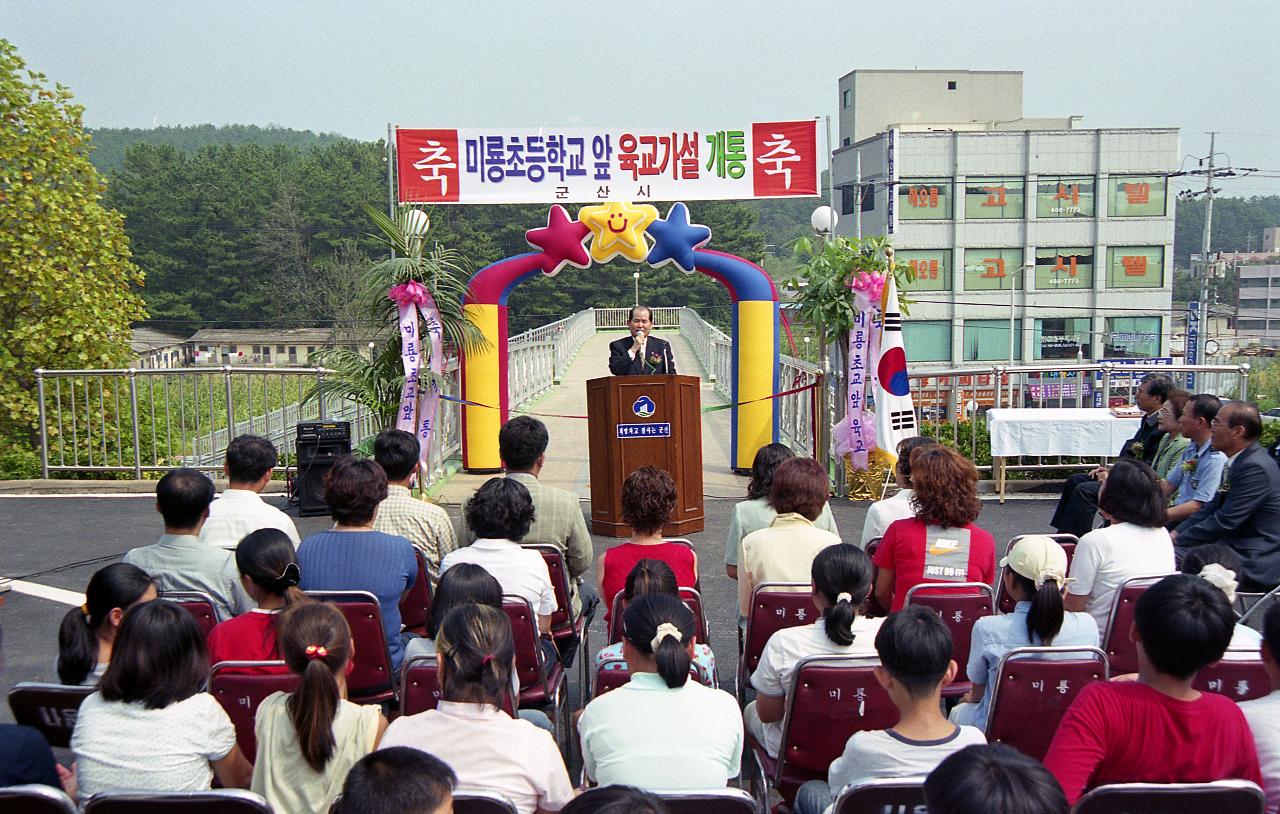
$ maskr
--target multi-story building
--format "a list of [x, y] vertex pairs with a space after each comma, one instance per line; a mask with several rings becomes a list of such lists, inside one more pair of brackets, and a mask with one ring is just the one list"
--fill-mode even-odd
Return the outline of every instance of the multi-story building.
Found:
[[331, 348], [334, 342], [332, 330], [327, 328], [297, 328], [293, 329], [201, 329], [189, 338], [196, 364], [239, 364], [288, 366], [316, 364], [311, 357], [319, 351]]
[[[909, 264], [917, 278], [906, 290], [914, 302], [903, 330], [907, 353], [914, 367], [973, 366], [1015, 360], [1019, 362], [1164, 356], [1169, 348], [1175, 203], [1166, 181], [1181, 159], [1176, 128], [1077, 129], [1074, 119], [1023, 119], [1020, 72], [856, 71], [841, 79], [841, 139], [833, 158], [833, 181], [842, 194], [840, 234], [889, 234], [900, 262]], [[914, 99], [947, 99], [935, 115]], [[873, 105], [866, 97], [891, 89], [896, 96]], [[945, 122], [956, 111], [969, 111], [960, 121]]]
[[1266, 347], [1280, 347], [1280, 255], [1273, 255], [1260, 261], [1243, 262], [1236, 265], [1238, 288], [1236, 308], [1236, 333], [1240, 345], [1257, 344]]

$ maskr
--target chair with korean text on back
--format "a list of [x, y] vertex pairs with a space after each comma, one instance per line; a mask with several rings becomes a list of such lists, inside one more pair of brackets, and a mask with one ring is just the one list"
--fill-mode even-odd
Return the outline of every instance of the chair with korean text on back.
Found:
[[751, 603], [744, 634], [740, 632], [740, 652], [735, 684], [736, 692], [740, 706], [745, 705], [750, 676], [757, 667], [768, 639], [779, 630], [811, 623], [818, 616], [811, 594], [812, 587], [809, 583], [763, 582], [753, 588]]
[[417, 575], [413, 586], [400, 601], [399, 607], [403, 629], [420, 636], [426, 635], [426, 625], [430, 616], [433, 597], [432, 588], [423, 553], [415, 547], [414, 551], [417, 564]]
[[[709, 645], [709, 625], [705, 616], [700, 592], [696, 589], [681, 587], [678, 592], [681, 599], [694, 615], [698, 642]], [[609, 643], [613, 644], [622, 640], [622, 618], [625, 611], [626, 603], [623, 592], [619, 591], [612, 599], [608, 631]]]
[[[842, 754], [849, 737], [858, 731], [887, 729], [897, 722], [900, 713], [872, 672], [879, 663], [877, 658], [854, 658], [832, 655], [806, 657], [797, 664], [787, 695], [781, 747], [777, 758], [769, 756], [765, 747], [748, 736], [748, 742], [762, 778], [770, 783], [789, 804], [793, 803], [796, 790], [805, 781], [827, 778], [830, 764]], [[759, 789], [758, 799], [764, 800], [764, 789]]]
[[568, 712], [566, 674], [561, 664], [555, 660], [548, 661], [540, 644], [537, 617], [529, 601], [519, 596], [503, 595], [503, 610], [511, 621], [515, 650], [516, 671], [520, 692], [518, 708], [551, 708], [549, 715], [556, 727], [556, 734], [568, 740], [567, 716]]
[[38, 682], [20, 682], [11, 689], [8, 696], [8, 701], [16, 723], [33, 727], [42, 733], [52, 747], [68, 748], [78, 711], [84, 699], [96, 691], [96, 686], [75, 686]]
[[580, 705], [584, 704], [589, 680], [589, 622], [580, 614], [575, 618], [572, 605], [570, 577], [563, 552], [552, 544], [522, 544], [522, 548], [534, 550], [540, 554], [547, 566], [549, 575], [556, 597], [557, 607], [551, 616], [551, 633], [559, 651], [563, 652], [562, 642], [577, 640], [576, 656], [580, 661], [579, 666], [580, 690], [579, 697]]
[[197, 622], [203, 637], [207, 639], [209, 634], [219, 621], [215, 610], [213, 599], [206, 593], [191, 591], [166, 591], [159, 596], [164, 599], [176, 603], [188, 611]]
[[924, 811], [923, 784], [925, 777], [905, 777], [901, 778], [883, 778], [870, 780], [847, 787], [840, 791], [833, 805], [832, 814], [865, 814], [869, 812], [892, 814]]
[[1208, 783], [1132, 783], [1105, 785], [1092, 789], [1079, 799], [1072, 810], [1072, 814], [1204, 814], [1208, 812], [1221, 812], [1225, 814], [1262, 814], [1265, 806], [1264, 792], [1256, 784], [1242, 780], [1221, 780]]
[[265, 799], [250, 791], [238, 789], [217, 789], [216, 790], [185, 792], [105, 792], [92, 795], [84, 806], [84, 814], [272, 814], [272, 809]]
[[[411, 715], [436, 708], [442, 697], [442, 693], [439, 679], [437, 657], [433, 655], [419, 655], [405, 660], [400, 670], [399, 692], [400, 716]], [[503, 708], [513, 719], [517, 716], [512, 696], [508, 692]]]
[[1103, 649], [1107, 656], [1112, 675], [1116, 676], [1137, 673], [1138, 667], [1136, 643], [1130, 641], [1129, 633], [1135, 617], [1136, 602], [1143, 592], [1167, 575], [1136, 576], [1125, 581], [1115, 593], [1105, 634], [1102, 638]]
[[1038, 760], [1043, 760], [1062, 716], [1083, 687], [1090, 682], [1109, 679], [1108, 663], [1103, 650], [1092, 647], [1024, 647], [1011, 650], [1002, 657], [997, 668], [998, 680], [990, 690], [992, 696], [985, 725], [988, 743], [1005, 743]]
[[1193, 686], [1196, 690], [1221, 694], [1237, 702], [1256, 699], [1268, 695], [1273, 689], [1258, 651], [1238, 651], [1228, 650], [1222, 659], [1199, 670], [1193, 680]]
[[354, 651], [353, 660], [354, 666], [347, 677], [348, 699], [357, 704], [380, 703], [394, 699], [394, 678], [378, 600], [372, 593], [365, 591], [307, 591], [307, 595], [316, 601], [333, 603], [344, 614], [351, 631]]
[[256, 755], [255, 717], [257, 708], [266, 697], [276, 692], [293, 693], [300, 683], [300, 676], [290, 672], [246, 672], [245, 668], [277, 668], [285, 665], [284, 661], [224, 661], [213, 665], [210, 676], [208, 690], [227, 713], [235, 728], [237, 743], [247, 759], [252, 763]]
[[995, 603], [991, 586], [977, 582], [962, 582], [958, 583], [922, 583], [914, 586], [907, 592], [904, 605], [918, 605], [927, 607], [937, 612], [950, 631], [953, 639], [952, 656], [958, 667], [956, 676], [952, 683], [943, 688], [943, 697], [955, 697], [963, 695], [972, 688], [972, 682], [966, 671], [970, 650], [973, 627], [977, 620], [994, 613]]
[[40, 784], [25, 784], [0, 788], [0, 814], [79, 814], [75, 804], [62, 790]]
[[[1002, 614], [1013, 613], [1016, 603], [1005, 590], [1003, 577], [1004, 569], [997, 575], [996, 590], [996, 600], [998, 612]], [[1047, 536], [1059, 543], [1065, 551], [1067, 559], [1068, 574], [1078, 541], [1076, 535], [1065, 533], [1054, 533], [1035, 536]], [[1005, 555], [1021, 539], [1030, 535], [1017, 535], [1008, 542], [1005, 551]]]

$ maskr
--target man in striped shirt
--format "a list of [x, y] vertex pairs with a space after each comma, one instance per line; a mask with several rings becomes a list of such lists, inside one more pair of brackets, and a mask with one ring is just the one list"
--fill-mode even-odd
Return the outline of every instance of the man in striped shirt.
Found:
[[374, 523], [374, 530], [407, 538], [424, 556], [428, 575], [433, 585], [438, 581], [441, 559], [457, 547], [453, 525], [446, 511], [433, 503], [413, 498], [410, 487], [419, 458], [420, 444], [414, 435], [403, 430], [391, 429], [378, 434], [374, 446], [374, 459], [386, 473], [388, 482], [388, 496], [379, 504]]

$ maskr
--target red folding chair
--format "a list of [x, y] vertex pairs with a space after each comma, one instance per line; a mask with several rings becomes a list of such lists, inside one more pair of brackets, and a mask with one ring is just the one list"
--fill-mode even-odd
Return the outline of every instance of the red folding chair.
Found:
[[807, 583], [764, 582], [754, 587], [744, 635], [740, 632], [739, 656], [735, 687], [740, 706], [746, 704], [746, 693], [751, 675], [757, 667], [768, 639], [778, 630], [810, 623], [818, 615], [811, 594], [811, 586]]
[[[402, 716], [415, 714], [436, 708], [442, 697], [442, 693], [439, 679], [437, 658], [433, 655], [420, 655], [407, 659], [402, 665], [400, 675], [399, 690], [400, 712]], [[513, 719], [517, 716], [511, 693], [507, 693], [503, 708]]]
[[200, 629], [202, 637], [207, 638], [213, 627], [219, 623], [213, 600], [207, 593], [190, 591], [166, 591], [161, 594], [160, 598], [173, 602], [189, 612], [196, 621]]
[[352, 632], [355, 665], [347, 679], [349, 701], [360, 704], [382, 703], [394, 699], [394, 679], [378, 601], [372, 593], [365, 591], [307, 591], [307, 595], [316, 601], [333, 603], [344, 615]]
[[415, 546], [414, 551], [417, 564], [417, 575], [414, 585], [399, 603], [402, 625], [404, 629], [420, 636], [425, 636], [427, 623], [430, 616], [433, 596], [430, 578], [427, 571], [425, 557]]
[[1135, 643], [1129, 640], [1129, 632], [1134, 620], [1136, 602], [1145, 590], [1168, 575], [1148, 575], [1134, 577], [1125, 581], [1115, 593], [1105, 634], [1102, 639], [1104, 649], [1113, 675], [1120, 675], [1138, 672], [1137, 652]]
[[253, 762], [256, 756], [255, 718], [258, 707], [265, 698], [276, 692], [295, 692], [300, 682], [300, 676], [290, 672], [263, 672], [259, 669], [252, 672], [245, 672], [246, 668], [275, 668], [286, 666], [284, 661], [225, 661], [214, 665], [211, 671], [208, 690], [225, 710], [235, 727], [237, 742], [248, 761]]
[[17, 724], [33, 727], [42, 733], [51, 746], [65, 748], [69, 747], [70, 738], [75, 725], [78, 710], [84, 699], [96, 691], [96, 686], [70, 686], [52, 683], [32, 682], [20, 682], [11, 689], [8, 695], [8, 702]]
[[[607, 692], [629, 683], [631, 675], [625, 661], [621, 659], [606, 659], [597, 666], [593, 683], [594, 689], [593, 697], [598, 697]], [[715, 688], [714, 676], [704, 676], [695, 664], [690, 664], [689, 677], [707, 687]]]
[[966, 694], [972, 687], [972, 683], [966, 672], [970, 651], [972, 629], [977, 620], [994, 613], [994, 596], [991, 586], [978, 582], [956, 583], [922, 583], [914, 586], [907, 592], [904, 605], [917, 605], [927, 607], [937, 612], [951, 632], [953, 642], [952, 655], [958, 666], [956, 678], [942, 690], [943, 697], [956, 697]]
[[62, 790], [40, 784], [25, 784], [0, 788], [0, 814], [78, 814], [78, 807]]
[[518, 708], [536, 708], [551, 707], [551, 718], [559, 734], [563, 733], [568, 740], [567, 719], [562, 721], [569, 711], [565, 696], [567, 681], [563, 667], [558, 661], [546, 662], [541, 648], [536, 615], [530, 603], [522, 597], [504, 594], [503, 609], [511, 622], [515, 647], [516, 669], [520, 692]]
[[[885, 617], [890, 612], [880, 604], [872, 589], [864, 603], [866, 615], [870, 617]], [[869, 559], [873, 560], [876, 553], [882, 543], [883, 537], [874, 537], [866, 543], [865, 550]], [[872, 583], [874, 587], [878, 572], [878, 567], [873, 567]]]
[[272, 809], [265, 799], [253, 792], [240, 789], [215, 789], [204, 791], [170, 792], [101, 792], [91, 796], [84, 806], [84, 814], [272, 814]]
[[[1271, 683], [1257, 651], [1228, 651], [1224, 658], [1200, 670], [1193, 680], [1193, 687], [1203, 692], [1210, 692], [1224, 695], [1238, 702], [1259, 698], [1269, 694], [1272, 690]], [[1247, 653], [1251, 654], [1252, 658], [1239, 658]]]
[[[662, 542], [671, 543], [675, 543], [686, 547], [692, 551], [696, 557], [696, 549], [692, 542], [687, 538], [683, 537], [664, 537]], [[699, 574], [693, 587], [698, 591], [701, 591], [700, 574]]]
[[1261, 788], [1251, 782], [1242, 780], [1220, 780], [1215, 782], [1181, 784], [1137, 783], [1106, 785], [1095, 788], [1079, 799], [1072, 810], [1072, 814], [1203, 814], [1207, 812], [1223, 812], [1227, 814], [1263, 814], [1266, 799]]
[[571, 640], [578, 640], [578, 649], [580, 690], [579, 697], [580, 706], [585, 703], [589, 679], [589, 627], [586, 620], [580, 615], [574, 617], [571, 596], [571, 580], [563, 552], [552, 544], [522, 544], [522, 547], [537, 551], [546, 563], [558, 606], [551, 616], [551, 633], [559, 651], [563, 651], [560, 643]]
[[[675, 792], [660, 792], [656, 794], [664, 803], [669, 814], [756, 814], [758, 810], [755, 799], [747, 792], [734, 788], [722, 788], [699, 791]], [[589, 791], [584, 794], [593, 793]]]
[[[697, 589], [681, 587], [679, 593], [681, 599], [694, 615], [698, 641], [709, 646], [709, 625], [704, 614], [701, 594]], [[622, 620], [626, 605], [623, 592], [619, 591], [613, 598], [611, 605], [610, 620], [608, 629], [609, 643], [614, 644], [622, 640], [623, 625]]]
[[518, 814], [518, 810], [514, 804], [499, 794], [475, 790], [452, 794], [453, 808], [454, 814]]
[[[887, 729], [899, 719], [899, 712], [872, 673], [878, 659], [858, 659], [839, 656], [825, 655], [805, 658], [796, 667], [787, 696], [781, 748], [777, 758], [769, 756], [763, 744], [747, 737], [762, 778], [770, 782], [789, 805], [793, 804], [796, 790], [804, 781], [827, 778], [830, 764], [841, 755], [849, 738], [857, 731]], [[766, 799], [761, 788], [758, 799]]]
[[[1004, 571], [1003, 568], [997, 578], [996, 589], [996, 599], [998, 612], [1002, 614], [1013, 613], [1016, 603], [1006, 592], [1003, 579]], [[1076, 535], [1065, 533], [1055, 533], [1037, 536], [1047, 536], [1058, 542], [1066, 552], [1068, 573], [1078, 541]], [[1007, 556], [1009, 550], [1020, 540], [1028, 535], [1017, 535], [1008, 542], [1003, 556]]]
[[1009, 651], [1000, 661], [985, 724], [988, 742], [1005, 743], [1038, 760], [1043, 760], [1062, 716], [1083, 687], [1090, 682], [1110, 679], [1106, 656], [1101, 649], [1093, 647], [1023, 647]]
[[892, 812], [921, 812], [925, 810], [923, 792], [924, 776], [917, 777], [874, 779], [850, 786], [840, 792], [833, 805], [833, 814], [867, 814], [871, 812], [888, 814]]

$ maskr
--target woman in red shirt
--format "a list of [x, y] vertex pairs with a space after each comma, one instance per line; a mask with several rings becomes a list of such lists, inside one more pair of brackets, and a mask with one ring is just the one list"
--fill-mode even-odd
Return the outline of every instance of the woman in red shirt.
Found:
[[888, 527], [872, 561], [879, 569], [875, 584], [875, 595], [881, 606], [893, 612], [904, 607], [907, 590], [922, 583], [975, 582], [993, 583], [996, 563], [994, 541], [990, 533], [974, 525], [980, 511], [977, 489], [978, 474], [975, 465], [953, 450], [940, 444], [912, 449], [910, 461], [915, 517], [896, 521]]
[[625, 588], [626, 578], [636, 563], [644, 559], [661, 560], [671, 567], [679, 587], [696, 588], [698, 582], [696, 553], [686, 544], [663, 541], [662, 526], [669, 521], [676, 504], [675, 484], [670, 475], [657, 467], [647, 466], [633, 471], [624, 482], [621, 497], [621, 513], [623, 521], [632, 527], [632, 535], [627, 542], [609, 549], [604, 555], [600, 570], [600, 595], [606, 609], [605, 622], [610, 621], [613, 598]]
[[[245, 591], [256, 601], [257, 607], [241, 615], [218, 624], [208, 635], [208, 648], [211, 665], [226, 661], [257, 661], [278, 660], [282, 659], [277, 644], [277, 619], [281, 611], [298, 604], [311, 602], [298, 587], [301, 576], [293, 543], [285, 533], [276, 529], [261, 529], [246, 536], [236, 548], [235, 559]], [[288, 667], [283, 666], [255, 668], [231, 668], [229, 672], [252, 673], [288, 673]]]

